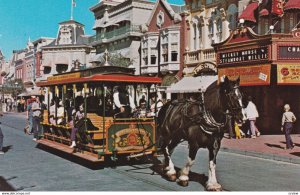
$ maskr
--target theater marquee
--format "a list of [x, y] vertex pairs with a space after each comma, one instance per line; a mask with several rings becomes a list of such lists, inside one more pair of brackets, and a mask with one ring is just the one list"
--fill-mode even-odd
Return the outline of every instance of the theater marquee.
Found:
[[240, 85], [242, 86], [246, 86], [265, 85], [269, 85], [270, 81], [271, 65], [258, 65], [256, 66], [238, 67], [222, 68], [218, 69], [218, 78], [222, 77], [224, 75], [228, 76], [230, 80], [231, 79], [235, 79], [240, 76]]
[[251, 48], [242, 50], [227, 52], [222, 52], [218, 53], [217, 57], [218, 63], [217, 62], [218, 65], [229, 64], [239, 63], [248, 62], [259, 61], [264, 60], [268, 60], [268, 47], [266, 46], [262, 47], [256, 48]]
[[300, 60], [300, 45], [295, 45], [291, 46], [278, 46], [278, 59], [280, 60], [284, 59], [285, 60]]

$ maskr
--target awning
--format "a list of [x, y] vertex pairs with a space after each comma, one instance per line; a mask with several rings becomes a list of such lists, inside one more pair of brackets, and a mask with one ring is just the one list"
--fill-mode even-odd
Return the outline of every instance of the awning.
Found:
[[41, 91], [40, 87], [34, 87], [34, 89], [33, 90], [29, 90], [18, 95], [20, 97], [37, 96], [41, 96], [42, 94], [41, 95]]
[[296, 9], [300, 9], [300, 0], [290, 0], [285, 4], [284, 8], [285, 12], [287, 10]]
[[211, 85], [213, 82], [217, 81], [218, 77], [216, 76], [199, 76], [197, 77], [185, 77], [175, 84], [170, 87], [166, 92], [173, 93], [191, 93], [202, 92], [206, 91], [207, 87]]
[[269, 11], [266, 9], [262, 9], [259, 13], [260, 18], [261, 17], [264, 17], [269, 15]]
[[252, 2], [254, 3], [250, 3], [243, 11], [239, 17], [239, 19], [242, 19], [256, 23], [255, 13], [254, 15], [254, 13], [256, 9], [257, 9], [259, 4], [257, 3], [259, 2]]
[[109, 21], [107, 23], [102, 26], [103, 27], [111, 26], [114, 25], [118, 26], [118, 22], [119, 23], [122, 21], [130, 21], [130, 16], [128, 15], [124, 16], [122, 16], [111, 19], [109, 19]]

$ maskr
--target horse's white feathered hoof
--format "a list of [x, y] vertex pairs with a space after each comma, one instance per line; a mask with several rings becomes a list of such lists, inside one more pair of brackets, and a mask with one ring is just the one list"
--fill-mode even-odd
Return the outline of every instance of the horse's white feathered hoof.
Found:
[[184, 175], [181, 175], [179, 178], [178, 184], [184, 187], [188, 186], [189, 182], [189, 180], [188, 176]]
[[177, 174], [172, 174], [170, 175], [168, 174], [166, 175], [169, 182], [170, 181], [175, 182], [177, 178], [176, 175]]
[[178, 183], [180, 186], [187, 187], [189, 183], [189, 181], [187, 180], [179, 180]]
[[218, 183], [208, 183], [206, 186], [206, 190], [209, 191], [222, 191], [222, 186]]

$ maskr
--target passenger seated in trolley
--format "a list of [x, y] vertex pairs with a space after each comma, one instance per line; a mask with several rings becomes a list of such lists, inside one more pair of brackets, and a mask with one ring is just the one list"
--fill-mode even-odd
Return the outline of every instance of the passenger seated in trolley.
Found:
[[65, 120], [64, 122], [64, 110], [63, 103], [60, 99], [57, 110], [57, 124], [60, 125], [64, 124]]
[[137, 110], [136, 115], [136, 117], [140, 118], [151, 117], [151, 112], [147, 107], [147, 103], [145, 99], [141, 99], [140, 101], [140, 105]]
[[132, 116], [132, 112], [135, 111], [136, 107], [134, 103], [133, 99], [129, 94], [125, 86], [118, 86], [114, 92], [113, 96], [114, 104], [114, 111], [115, 115], [113, 115], [117, 118], [129, 118]]
[[56, 125], [54, 124], [56, 124], [55, 115], [55, 103], [54, 99], [52, 99], [50, 104], [49, 113], [49, 120], [50, 124]]

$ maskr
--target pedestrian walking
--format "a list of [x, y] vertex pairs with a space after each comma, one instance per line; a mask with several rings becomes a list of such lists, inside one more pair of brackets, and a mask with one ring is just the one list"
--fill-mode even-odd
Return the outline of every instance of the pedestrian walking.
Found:
[[33, 120], [33, 125], [32, 129], [33, 129], [34, 136], [33, 140], [35, 141], [39, 138], [39, 134], [41, 131], [41, 127], [40, 123], [41, 119], [40, 116], [41, 118], [41, 105], [38, 97], [35, 98], [37, 99], [33, 99], [34, 101], [32, 103]]
[[[4, 137], [1, 127], [0, 128], [0, 155], [5, 153], [4, 152], [2, 149], [3, 149], [3, 141]], [[0, 117], [4, 116], [2, 115], [4, 114], [0, 113]]]
[[286, 140], [286, 147], [283, 149], [292, 149], [294, 148], [294, 144], [292, 140], [290, 135], [293, 128], [293, 124], [296, 120], [296, 118], [293, 112], [290, 111], [290, 107], [289, 104], [285, 104], [284, 107], [284, 112], [282, 118], [282, 124], [281, 131], [284, 131]]
[[250, 124], [251, 136], [251, 138], [256, 138], [256, 136], [260, 136], [260, 133], [256, 125], [256, 120], [259, 116], [256, 106], [252, 101], [252, 97], [250, 96], [248, 96], [248, 104], [245, 110], [246, 110], [246, 114]]
[[25, 128], [24, 127], [24, 132], [27, 134], [31, 134], [33, 133], [32, 129], [33, 123], [33, 118], [32, 103], [32, 99], [28, 99], [27, 102], [27, 122], [28, 126], [27, 124]]

